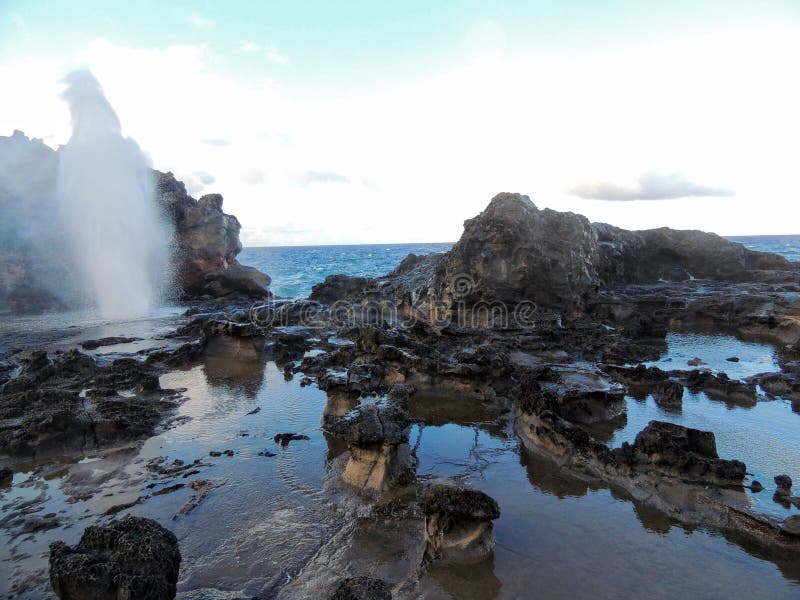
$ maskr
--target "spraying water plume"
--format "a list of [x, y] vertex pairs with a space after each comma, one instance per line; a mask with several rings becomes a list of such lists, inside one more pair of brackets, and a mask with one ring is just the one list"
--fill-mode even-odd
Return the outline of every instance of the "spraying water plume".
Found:
[[79, 70], [69, 74], [63, 81], [67, 86], [62, 96], [71, 110], [72, 135], [68, 143], [59, 153], [58, 191], [63, 222], [74, 250], [90, 301], [97, 306], [104, 317], [118, 319], [141, 317], [152, 310], [161, 298], [168, 285], [170, 232], [161, 215], [154, 197], [153, 178], [147, 159], [134, 140], [122, 136], [120, 121], [95, 77], [89, 71]]

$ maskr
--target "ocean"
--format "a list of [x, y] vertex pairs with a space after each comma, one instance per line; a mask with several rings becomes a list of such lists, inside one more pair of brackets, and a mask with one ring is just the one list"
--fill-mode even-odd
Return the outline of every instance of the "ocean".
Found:
[[[272, 277], [271, 289], [277, 296], [293, 298], [308, 297], [313, 285], [322, 281], [330, 274], [344, 274], [353, 276], [376, 277], [390, 273], [409, 253], [424, 254], [448, 251], [454, 243], [429, 243], [425, 244], [383, 244], [287, 247], [249, 247], [242, 250], [239, 258], [242, 263], [259, 269]], [[741, 243], [750, 249], [781, 254], [793, 261], [800, 261], [800, 234], [779, 236], [747, 236], [729, 237], [728, 239]]]

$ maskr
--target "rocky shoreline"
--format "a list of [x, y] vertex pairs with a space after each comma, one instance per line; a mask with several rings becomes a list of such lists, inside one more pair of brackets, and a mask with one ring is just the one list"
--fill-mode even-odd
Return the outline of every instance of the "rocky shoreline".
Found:
[[[418, 398], [432, 411], [443, 393], [499, 411], [525, 446], [575, 479], [618, 490], [636, 503], [687, 527], [710, 528], [776, 564], [790, 578], [799, 578], [800, 538], [796, 514], [781, 521], [753, 510], [744, 489], [757, 486], [737, 456], [719, 456], [715, 433], [653, 420], [632, 441], [614, 449], [591, 433], [591, 426], [625, 417], [625, 396], [653, 396], [658, 404], [680, 410], [685, 389], [734, 406], [752, 406], [773, 396], [784, 398], [800, 413], [800, 266], [775, 255], [753, 252], [711, 234], [665, 230], [630, 232], [592, 223], [578, 215], [538, 209], [526, 196], [500, 193], [483, 213], [465, 223], [464, 235], [448, 254], [407, 258], [388, 276], [372, 279], [330, 275], [305, 301], [264, 297], [267, 280], [248, 271], [233, 286], [221, 271], [237, 272], [238, 225], [221, 212], [221, 197], [190, 198], [169, 173], [160, 177], [160, 192], [174, 205], [177, 222], [194, 223], [213, 213], [213, 229], [229, 246], [212, 257], [199, 258], [210, 235], [187, 225], [181, 243], [196, 256], [182, 268], [184, 289], [205, 298], [191, 307], [163, 345], [107, 361], [77, 349], [55, 352], [29, 349], [9, 357], [0, 389], [0, 448], [3, 464], [60, 454], [88, 455], [147, 438], [166, 425], [184, 398], [183, 390], [161, 388], [160, 375], [202, 363], [222, 348], [226, 364], [235, 365], [259, 356], [273, 361], [286, 377], [323, 390], [328, 401], [319, 419], [333, 457], [331, 471], [357, 509], [310, 559], [296, 578], [273, 589], [281, 597], [382, 598], [417, 597], [426, 571], [437, 563], [478, 563], [493, 551], [492, 524], [504, 510], [493, 498], [454, 479], [421, 477], [409, 430], [421, 420], [408, 406]], [[722, 330], [775, 345], [780, 371], [738, 380], [716, 371], [683, 368], [668, 371], [643, 365], [665, 351], [667, 333], [680, 328]], [[167, 532], [153, 532], [154, 525], [120, 520], [87, 531], [77, 548], [54, 544], [50, 559], [53, 590], [63, 598], [74, 597], [75, 585], [87, 589], [86, 572], [109, 536], [156, 536], [160, 541], [154, 553], [171, 557], [152, 569], [158, 573], [150, 598], [173, 597], [179, 561]], [[203, 477], [204, 461], [151, 464], [167, 486], [192, 486], [187, 515], [222, 483]], [[401, 548], [405, 560], [388, 581], [376, 578], [368, 560], [353, 560], [354, 548], [366, 534]], [[797, 506], [789, 474], [775, 473], [775, 501]], [[303, 444], [308, 437], [292, 431], [275, 432], [275, 445]], [[130, 555], [118, 551], [108, 568], [129, 570]], [[113, 516], [153, 497], [152, 490], [109, 514]], [[120, 594], [139, 589], [110, 575]], [[98, 349], [122, 341], [101, 339], [83, 346]], [[96, 580], [108, 590], [108, 578]]]

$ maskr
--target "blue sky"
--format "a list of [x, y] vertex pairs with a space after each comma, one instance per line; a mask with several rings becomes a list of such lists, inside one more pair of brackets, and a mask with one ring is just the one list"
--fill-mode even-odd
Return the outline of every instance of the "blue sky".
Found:
[[800, 2], [686, 2], [347, 2], [85, 2], [0, 0], [0, 74], [13, 94], [0, 96], [0, 136], [18, 127], [54, 146], [69, 139], [68, 115], [58, 99], [59, 80], [71, 67], [91, 67], [120, 115], [126, 133], [137, 140], [158, 168], [176, 171], [196, 194], [219, 190], [245, 226], [245, 240], [255, 244], [454, 240], [464, 219], [479, 211], [497, 191], [528, 192], [538, 205], [585, 213], [591, 218], [634, 228], [667, 225], [715, 230], [726, 234], [796, 233], [795, 219], [769, 220], [754, 207], [793, 212], [798, 203], [789, 160], [799, 128], [796, 113], [800, 92], [789, 76], [800, 55]]

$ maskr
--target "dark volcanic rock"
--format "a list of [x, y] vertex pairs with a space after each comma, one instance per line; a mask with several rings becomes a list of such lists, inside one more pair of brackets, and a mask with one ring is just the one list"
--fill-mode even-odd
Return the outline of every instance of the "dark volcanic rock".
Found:
[[318, 302], [326, 304], [332, 304], [337, 301], [358, 296], [372, 280], [362, 277], [355, 277], [343, 275], [328, 275], [324, 281], [313, 286], [309, 299]]
[[279, 443], [283, 446], [287, 446], [291, 441], [301, 441], [311, 439], [306, 435], [292, 433], [286, 432], [288, 433], [280, 433], [275, 435], [273, 439], [275, 443]]
[[595, 266], [599, 257], [596, 236], [587, 218], [576, 214], [537, 209], [526, 195], [504, 193], [497, 195], [480, 215], [465, 222], [464, 234], [449, 253], [444, 281], [443, 300], [473, 302], [503, 302], [513, 306], [524, 299], [542, 306], [567, 310], [581, 306], [583, 296], [600, 283]]
[[774, 478], [774, 481], [777, 487], [775, 494], [776, 496], [787, 497], [791, 496], [792, 479], [788, 475], [782, 474], [784, 475], [779, 475]]
[[23, 364], [20, 375], [0, 387], [0, 452], [23, 456], [40, 456], [55, 452], [92, 449], [150, 435], [166, 413], [177, 406], [159, 387], [158, 370], [147, 364], [131, 359], [120, 359], [107, 366], [98, 366], [92, 358], [73, 349], [51, 360], [44, 352], [34, 352]]
[[659, 471], [697, 481], [724, 482], [741, 482], [746, 474], [746, 467], [741, 461], [720, 459], [716, 449], [715, 437], [712, 432], [702, 431], [664, 422], [652, 421], [638, 434], [632, 446], [623, 445], [622, 451], [632, 450], [634, 462], [639, 465], [651, 464]]
[[123, 344], [142, 340], [142, 338], [134, 337], [127, 337], [118, 336], [114, 337], [109, 337], [86, 341], [81, 343], [81, 347], [86, 350], [93, 350], [98, 348], [112, 345]]
[[181, 559], [176, 536], [151, 519], [128, 517], [104, 527], [93, 526], [86, 528], [77, 546], [69, 547], [63, 542], [56, 542], [50, 545], [50, 578], [54, 593], [64, 600], [100, 600], [111, 599], [164, 600], [174, 598]]
[[425, 528], [426, 552], [428, 559], [442, 559], [460, 562], [470, 562], [478, 560], [490, 552], [494, 544], [492, 533], [492, 521], [500, 517], [500, 510], [495, 500], [480, 491], [445, 485], [435, 485], [424, 488], [420, 498], [420, 506], [425, 517]]
[[342, 581], [329, 600], [391, 600], [392, 596], [391, 591], [387, 584], [383, 581], [365, 576], [358, 576], [348, 578]]
[[349, 442], [359, 446], [366, 446], [385, 443], [392, 444], [398, 444], [408, 440], [407, 429], [411, 422], [411, 418], [403, 408], [393, 403], [380, 401], [375, 403], [363, 404], [335, 420], [326, 427], [326, 431], [331, 434], [345, 439]]
[[10, 485], [13, 479], [14, 472], [11, 468], [7, 467], [2, 467], [0, 470], [0, 487], [6, 487]]
[[697, 278], [731, 281], [749, 281], [758, 277], [760, 271], [797, 271], [797, 266], [779, 255], [752, 251], [737, 243], [729, 241], [717, 235], [698, 231], [675, 230], [666, 228], [638, 231], [628, 231], [605, 224], [593, 224], [599, 242], [601, 259], [598, 264], [598, 271], [606, 284], [625, 283], [652, 283], [660, 280], [681, 281]]

